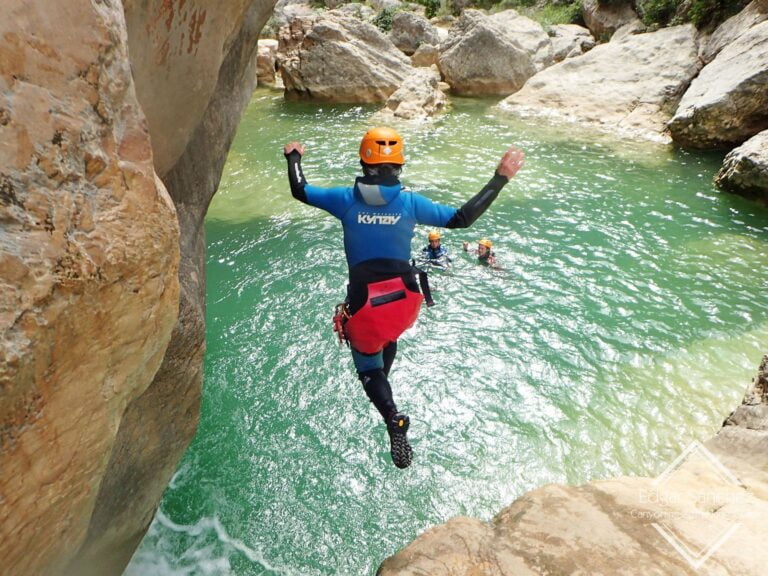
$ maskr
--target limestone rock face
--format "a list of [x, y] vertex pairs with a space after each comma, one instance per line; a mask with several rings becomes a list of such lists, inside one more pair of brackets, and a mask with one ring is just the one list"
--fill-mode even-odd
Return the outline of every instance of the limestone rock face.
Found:
[[439, 88], [440, 76], [439, 71], [435, 68], [416, 68], [403, 83], [387, 100], [385, 108], [379, 112], [379, 116], [383, 121], [392, 117], [410, 120], [425, 120], [445, 109], [447, 102], [445, 95]]
[[705, 66], [693, 81], [683, 97], [669, 127], [675, 141], [687, 146], [699, 148], [727, 147], [739, 144], [768, 127], [768, 20], [750, 28], [735, 41], [723, 48], [711, 63]]
[[553, 62], [559, 62], [569, 57], [580, 56], [593, 48], [596, 44], [594, 38], [588, 29], [574, 24], [562, 24], [552, 26], [550, 32], [552, 47], [552, 56]]
[[601, 41], [606, 41], [620, 28], [630, 23], [640, 20], [632, 7], [632, 3], [628, 0], [624, 2], [616, 1], [609, 3], [601, 3], [600, 0], [582, 0], [582, 15], [587, 26], [594, 36], [596, 38]]
[[[487, 576], [539, 576], [553, 574], [677, 574], [694, 576], [711, 568], [711, 573], [756, 576], [764, 574], [768, 552], [761, 544], [768, 499], [768, 357], [764, 358], [752, 391], [714, 438], [683, 453], [679, 462], [667, 468], [658, 478], [617, 478], [576, 486], [549, 485], [523, 495], [487, 523], [461, 516], [425, 532], [412, 543], [382, 563], [377, 576], [480, 574]], [[671, 544], [676, 540], [683, 543], [676, 547]]]
[[510, 9], [490, 15], [491, 20], [498, 24], [502, 29], [525, 49], [531, 56], [537, 72], [553, 63], [553, 48], [551, 38], [539, 23], [518, 13], [517, 11]]
[[429, 44], [422, 44], [411, 57], [411, 62], [413, 66], [420, 67], [430, 67], [434, 65], [437, 66], [439, 57], [439, 52], [437, 47]]
[[[503, 13], [492, 16], [487, 16], [478, 10], [466, 10], [450, 29], [448, 38], [439, 45], [439, 68], [446, 82], [450, 85], [453, 92], [463, 95], [508, 94], [515, 92], [537, 71], [538, 41], [533, 49], [528, 48], [522, 41], [509, 27], [511, 16]], [[544, 38], [549, 39], [543, 31]]]
[[652, 33], [627, 36], [621, 41], [598, 45], [583, 56], [568, 59], [542, 71], [528, 81], [524, 88], [501, 102], [500, 108], [522, 115], [552, 115], [601, 127], [619, 133], [624, 133], [668, 143], [669, 138], [664, 132], [666, 124], [680, 99], [682, 93], [698, 71], [697, 46], [694, 26], [687, 25], [668, 28]]
[[715, 179], [716, 184], [722, 189], [751, 198], [756, 198], [768, 203], [768, 129], [747, 140], [744, 144], [729, 152], [725, 158], [722, 166]]
[[202, 224], [243, 109], [251, 97], [255, 81], [257, 37], [273, 5], [272, 0], [232, 0], [218, 10], [203, 0], [98, 2], [11, 0], [3, 8], [0, 50], [0, 280], [0, 354], [0, 431], [1, 500], [0, 553], [3, 574], [97, 576], [121, 573], [144, 534], [178, 461], [194, 435], [199, 412], [204, 344], [204, 246]]
[[[253, 0], [238, 0], [222, 3], [215, 9], [208, 9], [208, 3], [201, 0], [177, 3], [160, 0], [125, 0], [125, 12], [129, 32], [130, 54], [139, 98], [149, 123], [158, 174], [163, 178], [181, 157], [203, 116], [217, 86], [218, 75], [232, 37], [242, 26], [246, 8]], [[158, 83], [164, 87], [157, 91]]]
[[391, 40], [395, 46], [407, 55], [412, 55], [423, 44], [434, 45], [438, 45], [440, 41], [436, 28], [430, 24], [428, 20], [422, 16], [411, 12], [397, 12], [392, 19], [392, 28], [390, 34]]
[[279, 38], [279, 65], [285, 88], [285, 97], [289, 99], [304, 99], [328, 102], [343, 102], [360, 103], [383, 102], [396, 90], [413, 69], [408, 58], [393, 45], [390, 40], [374, 26], [335, 11], [294, 19], [289, 25], [281, 28]]
[[273, 39], [261, 39], [258, 41], [257, 64], [257, 79], [259, 84], [270, 85], [274, 85], [276, 77], [276, 66], [278, 42]]
[[768, 0], [753, 0], [749, 5], [740, 12], [722, 23], [714, 32], [708, 40], [702, 52], [702, 57], [706, 63], [710, 63], [723, 48], [737, 39], [751, 27], [768, 19]]
[[122, 6], [112, 3], [5, 0], [0, 25], [0, 224], [0, 465], [0, 555], [3, 575], [60, 574], [85, 539], [126, 406], [147, 391], [163, 360], [177, 318], [179, 302], [179, 228], [172, 200], [155, 172], [147, 122], [137, 101], [127, 50], [126, 26]]
[[[163, 0], [124, 3], [128, 30], [130, 62], [142, 108], [165, 101], [178, 90], [173, 75], [164, 75], [162, 66], [187, 68], [193, 76], [196, 66], [188, 60], [195, 55], [194, 43], [190, 52], [189, 23], [198, 22], [200, 35], [219, 48], [218, 54], [205, 56], [200, 63], [202, 69], [218, 61], [218, 72], [203, 74], [191, 88], [212, 94], [177, 161], [161, 177], [176, 207], [180, 230], [180, 292], [178, 317], [163, 361], [148, 389], [127, 405], [99, 492], [86, 539], [69, 569], [71, 576], [98, 576], [121, 573], [146, 531], [160, 499], [197, 427], [202, 385], [202, 360], [205, 347], [205, 245], [202, 230], [206, 210], [217, 188], [226, 157], [244, 109], [251, 98], [256, 82], [256, 54], [258, 37], [273, 7], [273, 0], [232, 0], [223, 8], [227, 18], [213, 17], [216, 10], [203, 0], [186, 0], [177, 4]], [[192, 121], [174, 116], [149, 124], [154, 149], [156, 130], [171, 130], [175, 121]], [[160, 56], [182, 36], [187, 39], [182, 50], [169, 50], [165, 64]], [[154, 45], [157, 52], [133, 50], [135, 45]], [[202, 76], [215, 84], [212, 88], [200, 86]], [[161, 17], [165, 18], [162, 28], [150, 25]]]

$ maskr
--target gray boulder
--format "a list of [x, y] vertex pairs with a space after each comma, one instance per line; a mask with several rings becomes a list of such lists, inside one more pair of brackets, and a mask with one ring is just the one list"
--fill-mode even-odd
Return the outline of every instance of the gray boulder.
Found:
[[686, 92], [669, 126], [674, 140], [686, 146], [700, 148], [730, 147], [739, 144], [768, 127], [768, 20], [750, 28], [735, 41], [723, 48], [711, 63], [705, 66]]
[[466, 10], [450, 29], [448, 38], [439, 45], [439, 68], [446, 82], [450, 85], [453, 92], [464, 95], [509, 94], [518, 91], [528, 79], [536, 73], [537, 65], [534, 59], [535, 51], [531, 52], [515, 34], [506, 16], [488, 16], [478, 10]]
[[582, 0], [582, 14], [586, 25], [594, 36], [598, 41], [607, 41], [620, 28], [632, 22], [639, 21], [638, 14], [634, 11], [631, 0], [622, 1], [616, 1], [608, 3], [601, 3], [600, 0]]
[[567, 58], [581, 55], [588, 51], [596, 45], [595, 40], [591, 33], [588, 29], [578, 25], [572, 24], [552, 25], [549, 31], [552, 45], [552, 57], [554, 62], [559, 62]]
[[377, 114], [384, 121], [392, 117], [410, 120], [427, 120], [446, 108], [447, 102], [446, 95], [439, 89], [440, 75], [436, 67], [432, 68], [416, 68], [403, 83], [387, 100], [385, 108]]
[[670, 138], [664, 133], [666, 124], [680, 99], [682, 93], [698, 71], [696, 32], [692, 25], [666, 28], [653, 33], [627, 36], [624, 40], [599, 45], [580, 57], [567, 59], [544, 70], [531, 78], [521, 90], [501, 102], [500, 108], [522, 115], [537, 115], [556, 116], [601, 127], [611, 131], [668, 143]]
[[754, 0], [739, 13], [722, 23], [714, 32], [706, 43], [702, 52], [702, 57], [706, 63], [710, 63], [724, 47], [736, 40], [748, 30], [752, 27], [768, 19], [768, 0]]
[[276, 78], [276, 64], [278, 41], [273, 39], [259, 39], [257, 50], [257, 81], [259, 85], [274, 85]]
[[513, 38], [522, 45], [525, 50], [530, 54], [538, 71], [553, 63], [553, 48], [551, 38], [539, 23], [518, 13], [514, 10], [506, 10], [489, 16], [491, 20], [497, 23], [504, 29], [505, 33]]
[[430, 67], [438, 64], [438, 60], [439, 54], [437, 46], [426, 44], [421, 44], [411, 57], [411, 62], [413, 66], [420, 67]]
[[398, 12], [393, 16], [390, 38], [395, 46], [407, 55], [413, 55], [422, 44], [434, 45], [438, 45], [440, 41], [436, 28], [424, 17], [411, 12]]
[[383, 102], [398, 88], [413, 69], [408, 58], [394, 46], [386, 36], [374, 26], [336, 11], [297, 18], [280, 30], [278, 60], [287, 99], [304, 99], [328, 102], [366, 103]]
[[735, 193], [751, 198], [757, 198], [768, 204], [768, 129], [747, 140], [744, 144], [733, 150], [726, 156], [722, 167], [715, 179], [717, 186], [727, 191]]

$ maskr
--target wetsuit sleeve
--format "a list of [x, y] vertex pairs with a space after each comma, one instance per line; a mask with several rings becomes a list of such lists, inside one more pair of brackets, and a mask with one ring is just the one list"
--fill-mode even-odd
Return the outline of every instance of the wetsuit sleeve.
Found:
[[410, 199], [413, 203], [413, 213], [417, 223], [430, 226], [443, 227], [452, 219], [457, 212], [455, 208], [437, 203], [426, 197], [416, 193], [408, 193]]
[[473, 197], [469, 200], [458, 210], [454, 214], [444, 227], [449, 228], [466, 228], [472, 225], [487, 209], [496, 198], [501, 189], [505, 186], [509, 179], [501, 175], [496, 172], [489, 182]]
[[301, 155], [295, 150], [286, 156], [288, 164], [288, 174], [291, 191], [293, 197], [308, 205], [322, 209], [339, 218], [344, 214], [352, 198], [352, 191], [347, 187], [325, 188], [308, 184], [301, 167]]
[[305, 189], [307, 182], [301, 167], [301, 155], [298, 151], [294, 150], [285, 156], [288, 163], [288, 175], [292, 196], [304, 203], [309, 203], [307, 197]]

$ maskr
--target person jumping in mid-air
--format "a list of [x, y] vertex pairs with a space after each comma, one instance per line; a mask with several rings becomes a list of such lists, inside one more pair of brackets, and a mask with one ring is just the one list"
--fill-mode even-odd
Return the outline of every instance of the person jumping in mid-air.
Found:
[[407, 468], [412, 462], [412, 450], [407, 438], [410, 418], [396, 407], [388, 377], [396, 354], [398, 337], [415, 322], [424, 296], [420, 293], [414, 270], [409, 262], [411, 241], [416, 223], [433, 227], [468, 228], [493, 202], [501, 189], [523, 164], [524, 153], [512, 146], [504, 154], [491, 180], [473, 197], [458, 209], [436, 203], [422, 195], [406, 191], [399, 180], [404, 160], [402, 137], [392, 128], [378, 127], [367, 131], [361, 141], [359, 152], [363, 173], [351, 186], [325, 188], [309, 185], [303, 173], [300, 161], [306, 149], [297, 141], [284, 146], [292, 195], [304, 203], [324, 210], [342, 221], [344, 245], [349, 272], [347, 319], [343, 329], [350, 346], [355, 367], [367, 395], [387, 424], [393, 463], [399, 468]]

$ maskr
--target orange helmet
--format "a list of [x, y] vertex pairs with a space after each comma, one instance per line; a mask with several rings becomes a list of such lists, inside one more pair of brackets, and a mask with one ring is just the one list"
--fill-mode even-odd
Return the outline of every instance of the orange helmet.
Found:
[[492, 247], [492, 242], [486, 238], [483, 238], [477, 243], [489, 249], [493, 248]]
[[362, 139], [359, 152], [361, 160], [366, 164], [392, 164], [401, 165], [405, 163], [403, 155], [403, 141], [400, 135], [393, 129], [386, 127], [377, 127], [369, 130], [365, 133]]
[[438, 231], [434, 231], [434, 230], [429, 232], [428, 236], [428, 240], [431, 241], [435, 240], [439, 240], [441, 239], [441, 235]]

